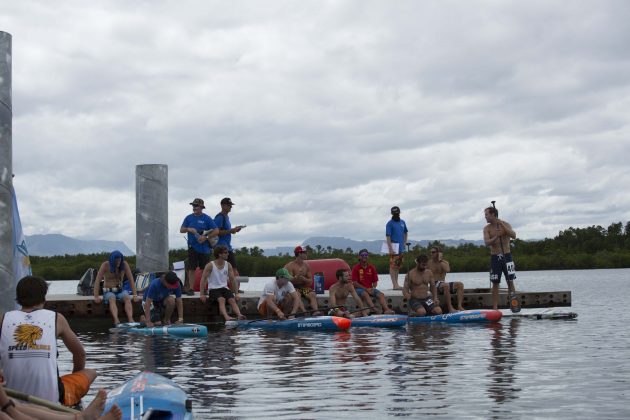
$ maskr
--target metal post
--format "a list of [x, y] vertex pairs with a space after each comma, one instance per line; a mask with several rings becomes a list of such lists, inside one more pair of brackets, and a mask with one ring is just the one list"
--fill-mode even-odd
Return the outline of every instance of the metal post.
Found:
[[12, 170], [12, 79], [11, 74], [12, 38], [10, 34], [0, 31], [0, 309], [2, 313], [15, 309], [15, 296], [13, 258], [14, 243], [13, 242], [13, 235]]
[[168, 252], [169, 248], [168, 239], [168, 166], [160, 164], [136, 165], [136, 267], [142, 272], [166, 271], [169, 267]]

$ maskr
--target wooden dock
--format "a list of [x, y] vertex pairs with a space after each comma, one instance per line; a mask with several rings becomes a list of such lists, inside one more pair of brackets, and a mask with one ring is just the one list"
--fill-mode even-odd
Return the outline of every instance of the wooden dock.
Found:
[[[67, 295], [48, 295], [46, 308], [60, 312], [71, 321], [87, 318], [111, 318], [109, 312], [103, 303], [96, 304], [91, 296]], [[565, 307], [571, 306], [571, 291], [532, 292], [520, 291], [518, 293], [522, 308]], [[185, 321], [193, 321], [214, 320], [218, 315], [218, 307], [201, 303], [198, 292], [193, 296], [183, 296], [184, 310]], [[491, 292], [490, 288], [477, 288], [475, 289], [465, 289], [464, 301], [463, 305], [467, 309], [488, 309], [492, 307]], [[239, 305], [242, 313], [249, 318], [258, 317], [257, 304], [261, 292], [247, 291], [240, 296]], [[386, 300], [390, 308], [399, 313], [407, 313], [407, 300], [403, 299], [401, 291], [385, 290]], [[499, 300], [500, 308], [509, 308], [506, 289], [500, 289]], [[322, 295], [318, 295], [318, 304], [320, 308], [327, 308], [329, 303], [328, 292]], [[133, 304], [135, 318], [142, 313], [141, 301]], [[119, 316], [122, 321], [126, 318], [121, 304], [119, 303]], [[356, 309], [353, 301], [349, 297], [349, 308]]]

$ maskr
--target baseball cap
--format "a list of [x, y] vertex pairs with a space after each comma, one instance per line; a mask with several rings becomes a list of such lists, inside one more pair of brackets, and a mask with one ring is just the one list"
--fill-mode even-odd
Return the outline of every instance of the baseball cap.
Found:
[[192, 201], [194, 202], [189, 203], [190, 205], [195, 206], [200, 206], [201, 208], [205, 208], [204, 201], [204, 200], [200, 198], [196, 198]]
[[167, 288], [171, 289], [175, 289], [179, 288], [179, 279], [176, 274], [172, 271], [169, 271], [165, 273], [164, 277], [166, 285]]
[[276, 271], [276, 278], [282, 278], [291, 279], [293, 278], [289, 272], [286, 268], [281, 268]]
[[231, 200], [229, 197], [226, 197], [221, 200], [220, 204], [226, 204], [231, 206], [235, 205]]
[[365, 249], [361, 249], [358, 254], [360, 257], [363, 254], [369, 254], [368, 250], [364, 248]]
[[395, 206], [391, 208], [391, 214], [400, 214], [400, 208], [397, 206]]
[[296, 246], [294, 250], [294, 253], [296, 256], [301, 253], [307, 253], [307, 250], [301, 246]]

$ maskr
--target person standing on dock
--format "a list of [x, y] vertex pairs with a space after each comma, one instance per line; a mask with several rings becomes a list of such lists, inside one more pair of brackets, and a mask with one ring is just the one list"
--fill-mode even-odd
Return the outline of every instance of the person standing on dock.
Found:
[[[3, 371], [8, 387], [27, 394], [53, 402], [59, 402], [67, 406], [74, 406], [88, 393], [90, 386], [97, 376], [96, 370], [85, 368], [86, 356], [85, 349], [63, 315], [50, 310], [44, 309], [48, 284], [43, 278], [35, 276], [26, 276], [19, 281], [16, 290], [16, 300], [22, 309], [6, 312], [0, 321], [0, 367]], [[63, 341], [64, 345], [72, 353], [73, 373], [59, 377], [57, 359], [58, 355], [57, 338]]]
[[[446, 282], [445, 278], [446, 274], [450, 272], [450, 265], [447, 261], [443, 259], [443, 254], [441, 250], [437, 245], [430, 248], [430, 257], [428, 263], [428, 267], [432, 272], [436, 280], [436, 289], [440, 295], [444, 295], [449, 313], [466, 310], [463, 307], [464, 287], [463, 283], [458, 281], [452, 282]], [[451, 296], [456, 293], [457, 299], [457, 309], [453, 308]]]
[[193, 213], [186, 216], [180, 229], [180, 233], [187, 233], [188, 253], [188, 259], [187, 274], [184, 284], [184, 293], [190, 295], [194, 295], [195, 272], [197, 268], [203, 269], [210, 260], [211, 250], [209, 239], [218, 236], [219, 230], [211, 217], [203, 213], [204, 206], [204, 202], [201, 198], [196, 198], [190, 203], [193, 209]]
[[[308, 300], [313, 311], [313, 316], [317, 316], [323, 314], [318, 309], [316, 294], [312, 287], [313, 281], [310, 268], [306, 263], [307, 257], [307, 250], [301, 246], [297, 246], [294, 250], [295, 259], [284, 266], [292, 276], [291, 282], [292, 282], [297, 292]], [[300, 298], [299, 303], [301, 312], [307, 312]]]
[[373, 300], [375, 297], [379, 302], [382, 309], [381, 313], [390, 314], [394, 314], [394, 311], [389, 308], [386, 302], [384, 293], [377, 289], [378, 277], [376, 267], [368, 262], [369, 254], [366, 248], [359, 251], [359, 262], [352, 268], [352, 280], [355, 286], [357, 293], [371, 309], [372, 311], [377, 312]]
[[[129, 265], [124, 259], [123, 255], [120, 251], [116, 250], [109, 255], [109, 260], [102, 263], [95, 278], [94, 287], [94, 299], [95, 303], [99, 303], [103, 300], [108, 307], [115, 325], [119, 324], [117, 301], [122, 302], [128, 322], [134, 322], [133, 316], [132, 299], [134, 303], [140, 300], [137, 294], [134, 278]], [[130, 297], [128, 292], [123, 289], [123, 283], [125, 278], [127, 278], [133, 295]], [[100, 285], [102, 279], [103, 281], [103, 296], [100, 296]]]
[[386, 239], [390, 260], [390, 275], [394, 291], [401, 289], [398, 282], [398, 275], [404, 259], [405, 246], [407, 242], [408, 234], [408, 230], [405, 221], [400, 218], [400, 208], [397, 206], [393, 206], [390, 211], [392, 216], [386, 225]]
[[295, 289], [291, 282], [292, 276], [286, 268], [281, 268], [276, 271], [275, 280], [265, 284], [257, 305], [258, 310], [260, 315], [265, 318], [270, 318], [274, 315], [282, 320], [286, 319], [288, 314], [289, 318], [293, 317], [297, 313], [300, 307], [301, 301], [300, 295]]
[[[405, 278], [403, 289], [402, 288], [403, 297], [408, 300], [408, 304], [410, 316], [441, 315], [442, 311], [440, 307], [436, 286], [433, 273], [427, 267], [429, 258], [425, 255], [419, 255], [416, 259], [416, 267], [408, 272]], [[430, 290], [433, 299], [429, 294]]]
[[211, 304], [217, 300], [219, 307], [219, 311], [226, 321], [235, 320], [227, 314], [226, 303], [227, 302], [238, 319], [245, 319], [245, 315], [242, 315], [236, 302], [238, 298], [238, 293], [235, 295], [228, 286], [235, 283], [235, 277], [231, 264], [227, 261], [228, 257], [228, 249], [223, 245], [217, 245], [213, 251], [215, 261], [210, 262], [206, 265], [202, 274], [200, 285], [200, 299], [203, 304], [207, 301], [206, 291], [206, 284], [208, 284], [208, 295]]
[[184, 322], [183, 313], [183, 304], [181, 294], [180, 280], [174, 272], [169, 271], [160, 277], [153, 280], [143, 295], [143, 305], [147, 328], [162, 324], [167, 325], [171, 325], [171, 318], [176, 305], [179, 318], [175, 324], [180, 324]]
[[508, 285], [508, 290], [511, 295], [515, 293], [514, 279], [516, 278], [515, 266], [513, 260], [510, 247], [510, 240], [516, 238], [516, 234], [509, 223], [498, 218], [498, 210], [493, 206], [485, 208], [484, 213], [487, 224], [483, 230], [483, 236], [485, 245], [489, 247], [491, 251], [490, 272], [490, 280], [492, 284], [492, 303], [494, 311], [498, 309], [499, 291], [499, 286], [502, 274], [504, 274]]
[[[234, 205], [235, 205], [229, 197], [225, 197], [220, 201], [221, 211], [215, 216], [214, 221], [219, 230], [217, 246], [222, 245], [226, 247], [228, 251], [228, 256], [227, 260], [230, 264], [234, 273], [235, 278], [239, 276], [235, 255], [231, 243], [231, 236], [241, 231], [246, 226], [240, 226], [232, 227], [230, 219], [228, 215]], [[235, 280], [234, 287], [230, 284], [231, 291], [238, 294], [240, 286]]]

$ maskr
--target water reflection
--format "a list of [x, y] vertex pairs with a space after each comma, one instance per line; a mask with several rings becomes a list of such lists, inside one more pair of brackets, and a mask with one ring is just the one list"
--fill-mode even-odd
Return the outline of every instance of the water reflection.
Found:
[[489, 360], [489, 376], [491, 380], [487, 390], [489, 397], [499, 404], [491, 412], [494, 418], [501, 418], [508, 414], [502, 405], [517, 398], [520, 390], [515, 383], [516, 371], [518, 363], [517, 350], [517, 334], [518, 326], [521, 321], [516, 319], [509, 319], [506, 324], [496, 323], [491, 325], [492, 331], [492, 336], [490, 342], [492, 351]]

